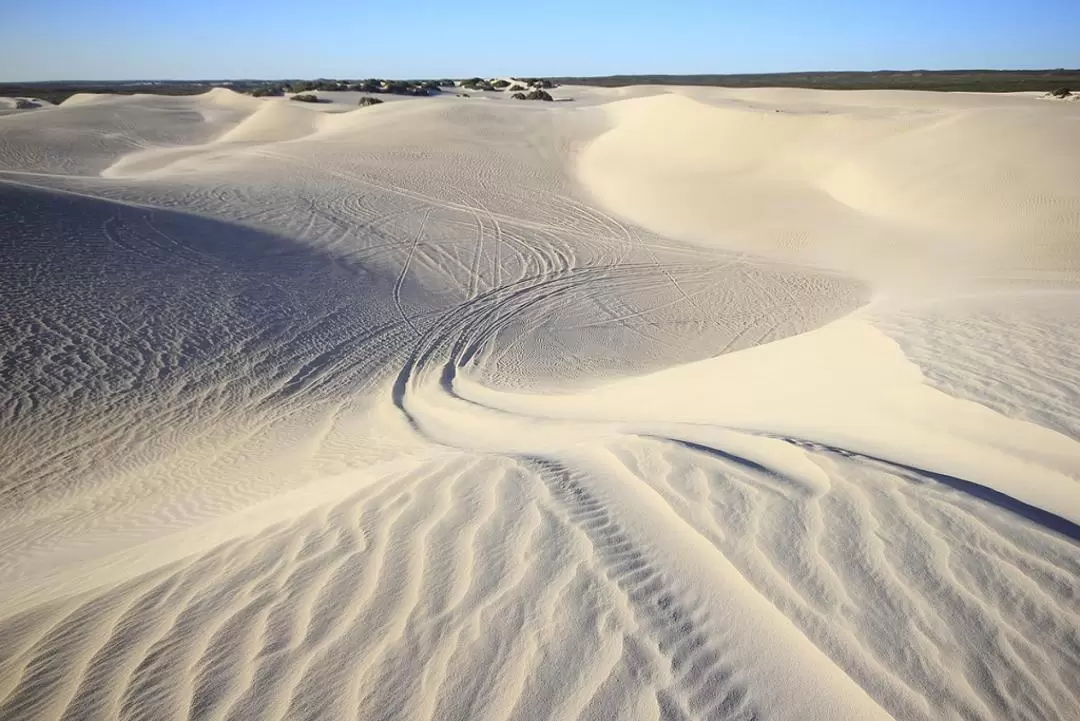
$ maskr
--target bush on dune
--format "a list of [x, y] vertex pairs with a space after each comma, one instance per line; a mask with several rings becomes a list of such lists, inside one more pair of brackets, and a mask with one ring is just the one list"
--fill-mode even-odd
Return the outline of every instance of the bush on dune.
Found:
[[476, 91], [490, 91], [494, 89], [491, 83], [479, 77], [466, 80], [462, 82], [461, 87], [465, 89]]
[[[440, 93], [441, 89], [440, 82], [433, 80], [386, 80], [374, 78], [353, 81], [321, 80], [313, 82], [297, 82], [287, 88], [290, 92], [300, 94], [309, 94], [313, 91], [351, 91], [372, 94], [390, 94], [416, 96], [427, 96]], [[307, 102], [318, 102], [309, 100], [303, 100]]]
[[250, 91], [250, 95], [254, 97], [279, 97], [284, 95], [284, 90], [279, 87], [258, 87], [260, 88], [255, 88]]
[[536, 100], [549, 102], [553, 101], [553, 97], [548, 93], [543, 90], [535, 89], [527, 93], [517, 92], [512, 95], [512, 98], [520, 100]]
[[294, 101], [310, 103], [317, 103], [321, 101], [316, 95], [309, 93], [300, 93], [302, 94], [297, 94], [290, 97], [290, 100]]
[[349, 86], [349, 90], [364, 92], [381, 92], [381, 81], [374, 79], [366, 79]]
[[557, 86], [552, 81], [544, 78], [522, 78], [518, 81], [528, 86], [533, 88], [546, 89], [551, 89]]
[[358, 106], [363, 107], [378, 105], [383, 103], [384, 101], [380, 99], [371, 97], [363, 97], [358, 102]]
[[1070, 88], [1060, 88], [1051, 92], [1050, 95], [1053, 97], [1064, 99], [1074, 95]]

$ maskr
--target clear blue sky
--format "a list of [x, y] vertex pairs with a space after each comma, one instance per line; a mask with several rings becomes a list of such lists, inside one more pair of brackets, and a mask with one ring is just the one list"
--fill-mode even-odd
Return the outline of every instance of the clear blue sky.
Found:
[[512, 74], [533, 75], [593, 75], [627, 73], [717, 73], [844, 69], [1035, 68], [1080, 67], [1080, 0], [744, 0], [736, 3], [719, 0], [552, 0], [535, 4], [477, 0], [443, 3], [426, 0], [183, 0], [0, 0], [0, 80], [333, 77], [420, 77]]

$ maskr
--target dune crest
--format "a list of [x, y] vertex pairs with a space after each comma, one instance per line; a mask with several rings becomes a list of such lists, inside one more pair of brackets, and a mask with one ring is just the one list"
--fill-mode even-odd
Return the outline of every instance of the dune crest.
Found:
[[856, 100], [837, 107], [821, 102], [827, 92], [811, 96], [817, 103], [807, 106], [805, 95], [778, 93], [775, 103], [734, 100], [709, 105], [675, 93], [610, 104], [613, 127], [583, 153], [578, 167], [597, 198], [636, 223], [688, 240], [838, 268], [879, 279], [928, 273], [979, 274], [1076, 270], [1080, 265], [1080, 151], [1071, 140], [1080, 125], [1076, 112], [1042, 112], [1042, 106], [1024, 107], [988, 96], [983, 104], [915, 108], [893, 113], [878, 106], [876, 93], [862, 106]]

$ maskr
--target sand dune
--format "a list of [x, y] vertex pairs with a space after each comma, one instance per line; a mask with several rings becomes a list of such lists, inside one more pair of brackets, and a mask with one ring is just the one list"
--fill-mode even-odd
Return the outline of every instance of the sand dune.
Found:
[[800, 102], [793, 107], [781, 101], [789, 93], [769, 93], [752, 104], [740, 98], [706, 104], [674, 93], [611, 104], [615, 127], [591, 145], [581, 164], [599, 199], [634, 221], [684, 239], [824, 265], [892, 281], [900, 273], [921, 276], [941, 269], [951, 275], [1076, 269], [1080, 263], [1076, 242], [1080, 219], [1079, 151], [1070, 141], [1080, 126], [1080, 116], [1066, 108], [1044, 113], [1042, 104], [974, 95], [983, 102], [933, 108], [924, 101], [908, 108], [883, 108], [876, 93], [853, 93], [841, 107]]
[[0, 425], [0, 719], [1072, 719], [1080, 715], [1080, 236], [1080, 106], [1019, 95], [648, 88], [555, 90], [575, 103], [523, 103], [492, 97], [412, 99], [359, 109], [348, 92], [312, 106], [215, 90], [199, 97], [75, 96], [61, 105], [0, 116], [0, 345], [4, 357]]

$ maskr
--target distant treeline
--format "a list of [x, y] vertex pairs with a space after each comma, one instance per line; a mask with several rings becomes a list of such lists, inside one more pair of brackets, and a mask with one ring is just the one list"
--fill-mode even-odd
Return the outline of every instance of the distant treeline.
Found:
[[[29, 97], [41, 99], [57, 104], [78, 93], [106, 93], [127, 95], [141, 93], [165, 95], [194, 95], [204, 93], [214, 87], [224, 85], [220, 82], [195, 81], [111, 82], [105, 81], [61, 81], [57, 82], [23, 83], [0, 83], [0, 97]], [[265, 81], [237, 81], [224, 86], [241, 92], [266, 84]]]
[[1048, 92], [1062, 88], [1080, 89], [1080, 70], [1057, 69], [1051, 70], [977, 70], [934, 70], [848, 72], [808, 72], [760, 74], [642, 75], [619, 75], [596, 77], [567, 77], [553, 78], [557, 83], [611, 87], [634, 85], [686, 85], [736, 87], [789, 87], [842, 90], [873, 89], [889, 89], [943, 91], [1008, 92], [1033, 91]]
[[[1004, 92], [1035, 91], [1049, 92], [1063, 88], [1080, 89], [1080, 70], [1056, 69], [1052, 70], [934, 70], [851, 72], [806, 72], [769, 74], [619, 75], [596, 77], [572, 77], [550, 78], [554, 83], [615, 87], [646, 84], [718, 86], [729, 87], [794, 87], [828, 89], [902, 89], [912, 90]], [[212, 87], [223, 86], [242, 92], [273, 86], [288, 87], [301, 86], [317, 88], [330, 83], [341, 84], [348, 81], [325, 80], [309, 81], [290, 79], [275, 81], [241, 79], [230, 81], [68, 81], [21, 83], [0, 83], [0, 97], [31, 97], [58, 103], [77, 93], [90, 93], [188, 95], [204, 93]], [[442, 84], [450, 81], [399, 81], [404, 84], [421, 85], [427, 83]]]
[[281, 95], [285, 93], [300, 93], [315, 90], [360, 90], [371, 92], [424, 95], [438, 91], [440, 87], [454, 87], [453, 79], [434, 80], [384, 81], [374, 79], [350, 81], [328, 79], [306, 80], [295, 79], [265, 80], [240, 79], [223, 81], [186, 80], [182, 81], [69, 81], [0, 83], [0, 97], [25, 97], [41, 99], [56, 104], [77, 93], [105, 93], [127, 95], [143, 93], [162, 95], [191, 95], [202, 94], [215, 87], [226, 87], [240, 93], [251, 93], [257, 95]]

